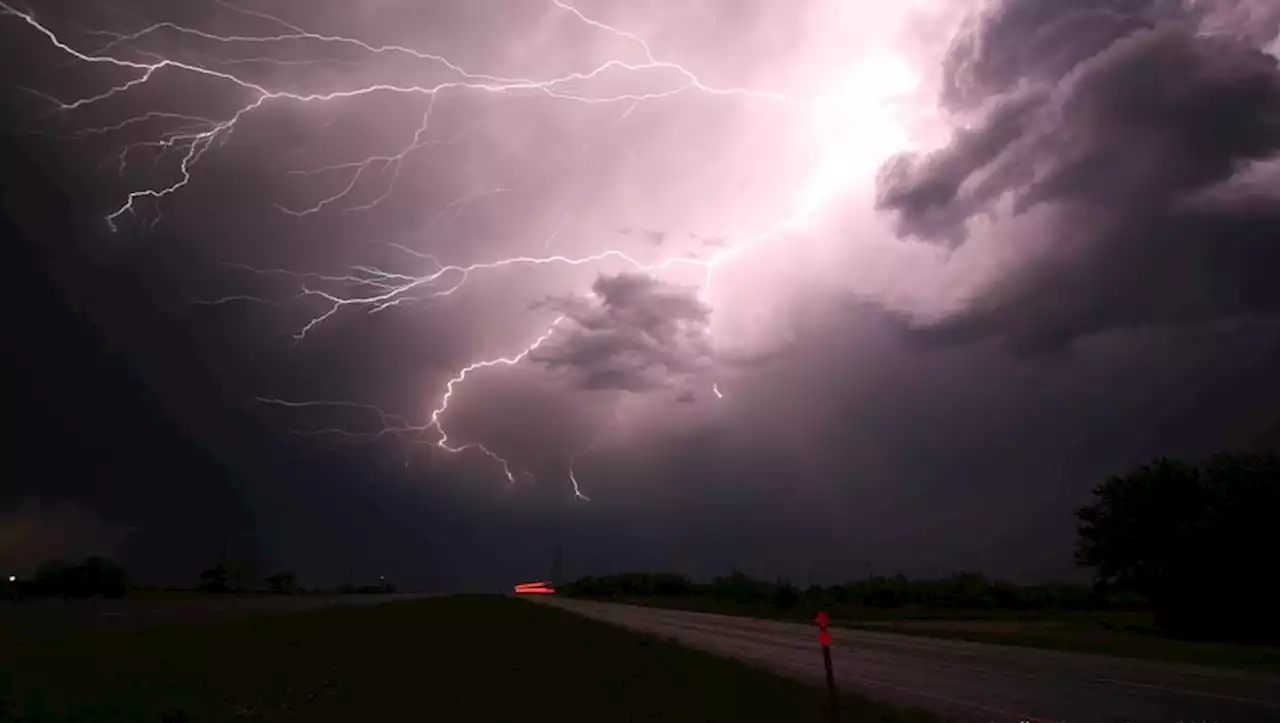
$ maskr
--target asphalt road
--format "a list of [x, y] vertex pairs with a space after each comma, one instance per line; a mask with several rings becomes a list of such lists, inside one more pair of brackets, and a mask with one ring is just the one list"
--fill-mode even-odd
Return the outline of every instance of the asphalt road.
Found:
[[265, 614], [284, 613], [340, 605], [360, 605], [433, 597], [424, 594], [351, 594], [347, 595], [199, 595], [175, 597], [142, 595], [116, 599], [70, 600], [33, 600], [16, 603], [0, 601], [0, 640], [41, 640], [97, 632], [138, 630], [170, 624], [188, 624]]
[[[1262, 673], [862, 631], [833, 629], [832, 657], [838, 686], [882, 701], [926, 709], [956, 720], [1162, 723], [1280, 721], [1280, 676]], [[792, 623], [557, 598], [536, 600], [593, 618], [677, 641], [688, 646], [743, 660], [791, 677], [818, 683], [825, 681], [816, 627]]]

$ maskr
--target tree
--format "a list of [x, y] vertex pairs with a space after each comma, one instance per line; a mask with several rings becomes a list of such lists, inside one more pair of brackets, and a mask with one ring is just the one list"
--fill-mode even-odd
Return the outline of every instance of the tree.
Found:
[[773, 598], [773, 602], [776, 607], [782, 610], [789, 610], [797, 606], [800, 601], [800, 593], [798, 589], [792, 585], [783, 581], [778, 581], [775, 585]]
[[297, 579], [295, 574], [290, 571], [281, 571], [265, 579], [268, 589], [277, 594], [291, 594], [296, 591], [297, 585]]
[[262, 578], [258, 561], [252, 553], [245, 553], [234, 556], [225, 566], [227, 574], [227, 585], [231, 590], [239, 592], [250, 590], [254, 587], [256, 582]]
[[218, 564], [211, 568], [204, 570], [200, 573], [200, 589], [206, 592], [222, 593], [230, 590], [229, 582], [230, 578], [229, 573], [225, 565], [221, 561]]
[[1254, 642], [1280, 642], [1280, 631], [1274, 611], [1280, 608], [1280, 586], [1276, 586], [1264, 561], [1276, 550], [1275, 515], [1280, 512], [1280, 458], [1273, 453], [1261, 455], [1218, 455], [1197, 466], [1180, 460], [1161, 459], [1127, 474], [1110, 478], [1094, 490], [1094, 502], [1078, 510], [1077, 562], [1094, 569], [1097, 586], [1102, 592], [1136, 592], [1150, 601], [1159, 624], [1171, 633], [1186, 637], [1227, 639]]

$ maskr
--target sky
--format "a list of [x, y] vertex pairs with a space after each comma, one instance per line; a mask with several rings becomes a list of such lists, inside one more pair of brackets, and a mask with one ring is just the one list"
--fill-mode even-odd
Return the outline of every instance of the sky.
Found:
[[708, 577], [735, 569], [807, 583], [898, 573], [921, 577], [972, 569], [1015, 580], [1084, 579], [1072, 562], [1074, 512], [1104, 478], [1155, 458], [1263, 448], [1280, 440], [1280, 69], [1280, 7], [1266, 0], [996, 0], [873, 2], [450, 0], [99, 2], [0, 0], [2, 230], [11, 259], [5, 289], [8, 470], [0, 487], [0, 566], [25, 572], [49, 556], [113, 554], [143, 580], [188, 585], [224, 551], [321, 585], [386, 577], [418, 590], [492, 589], [546, 575], [559, 545], [567, 575], [646, 569]]

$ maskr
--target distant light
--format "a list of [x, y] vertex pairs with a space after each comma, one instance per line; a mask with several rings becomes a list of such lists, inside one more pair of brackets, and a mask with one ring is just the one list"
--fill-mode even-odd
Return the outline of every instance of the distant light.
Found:
[[8, 581], [12, 583], [12, 582], [16, 582], [16, 575], [9, 575], [8, 577]]
[[514, 588], [514, 594], [555, 594], [555, 589], [546, 581], [533, 582], [517, 584]]

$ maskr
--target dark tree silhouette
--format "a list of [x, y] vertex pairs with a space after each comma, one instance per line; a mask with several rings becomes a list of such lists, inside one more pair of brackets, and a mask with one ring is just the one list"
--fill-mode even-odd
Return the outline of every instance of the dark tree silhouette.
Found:
[[295, 574], [290, 571], [281, 571], [265, 579], [268, 589], [277, 594], [291, 594], [297, 590], [297, 579]]
[[1275, 519], [1280, 510], [1280, 458], [1272, 453], [1260, 455], [1218, 455], [1199, 465], [1164, 458], [1121, 476], [1113, 476], [1095, 489], [1093, 503], [1077, 511], [1079, 536], [1076, 556], [1079, 563], [1094, 568], [1098, 585], [1104, 590], [1135, 591], [1149, 599], [1158, 622], [1171, 634], [1195, 638], [1214, 638], [1247, 642], [1280, 642], [1280, 632], [1275, 611], [1280, 609], [1280, 589], [1273, 578], [1275, 550], [1280, 549]]
[[200, 573], [200, 581], [199, 589], [206, 592], [222, 593], [230, 591], [230, 574], [226, 566], [221, 561], [218, 564], [211, 568], [205, 570]]
[[603, 576], [589, 576], [558, 587], [559, 593], [571, 597], [602, 599], [684, 598], [687, 603], [710, 602], [758, 608], [771, 604], [780, 610], [803, 617], [820, 609], [853, 617], [863, 614], [866, 608], [913, 608], [919, 610], [1057, 610], [1144, 609], [1145, 601], [1135, 593], [1122, 595], [1117, 593], [1101, 594], [1089, 585], [1057, 583], [1020, 585], [988, 579], [979, 573], [962, 572], [943, 579], [910, 580], [902, 576], [876, 577], [829, 586], [811, 585], [802, 592], [785, 581], [770, 582], [754, 579], [741, 571], [704, 583], [695, 582], [676, 574], [627, 573]]
[[781, 581], [775, 584], [773, 598], [774, 605], [780, 609], [785, 610], [789, 610], [796, 607], [799, 603], [801, 599], [800, 591], [795, 587], [787, 583]]

